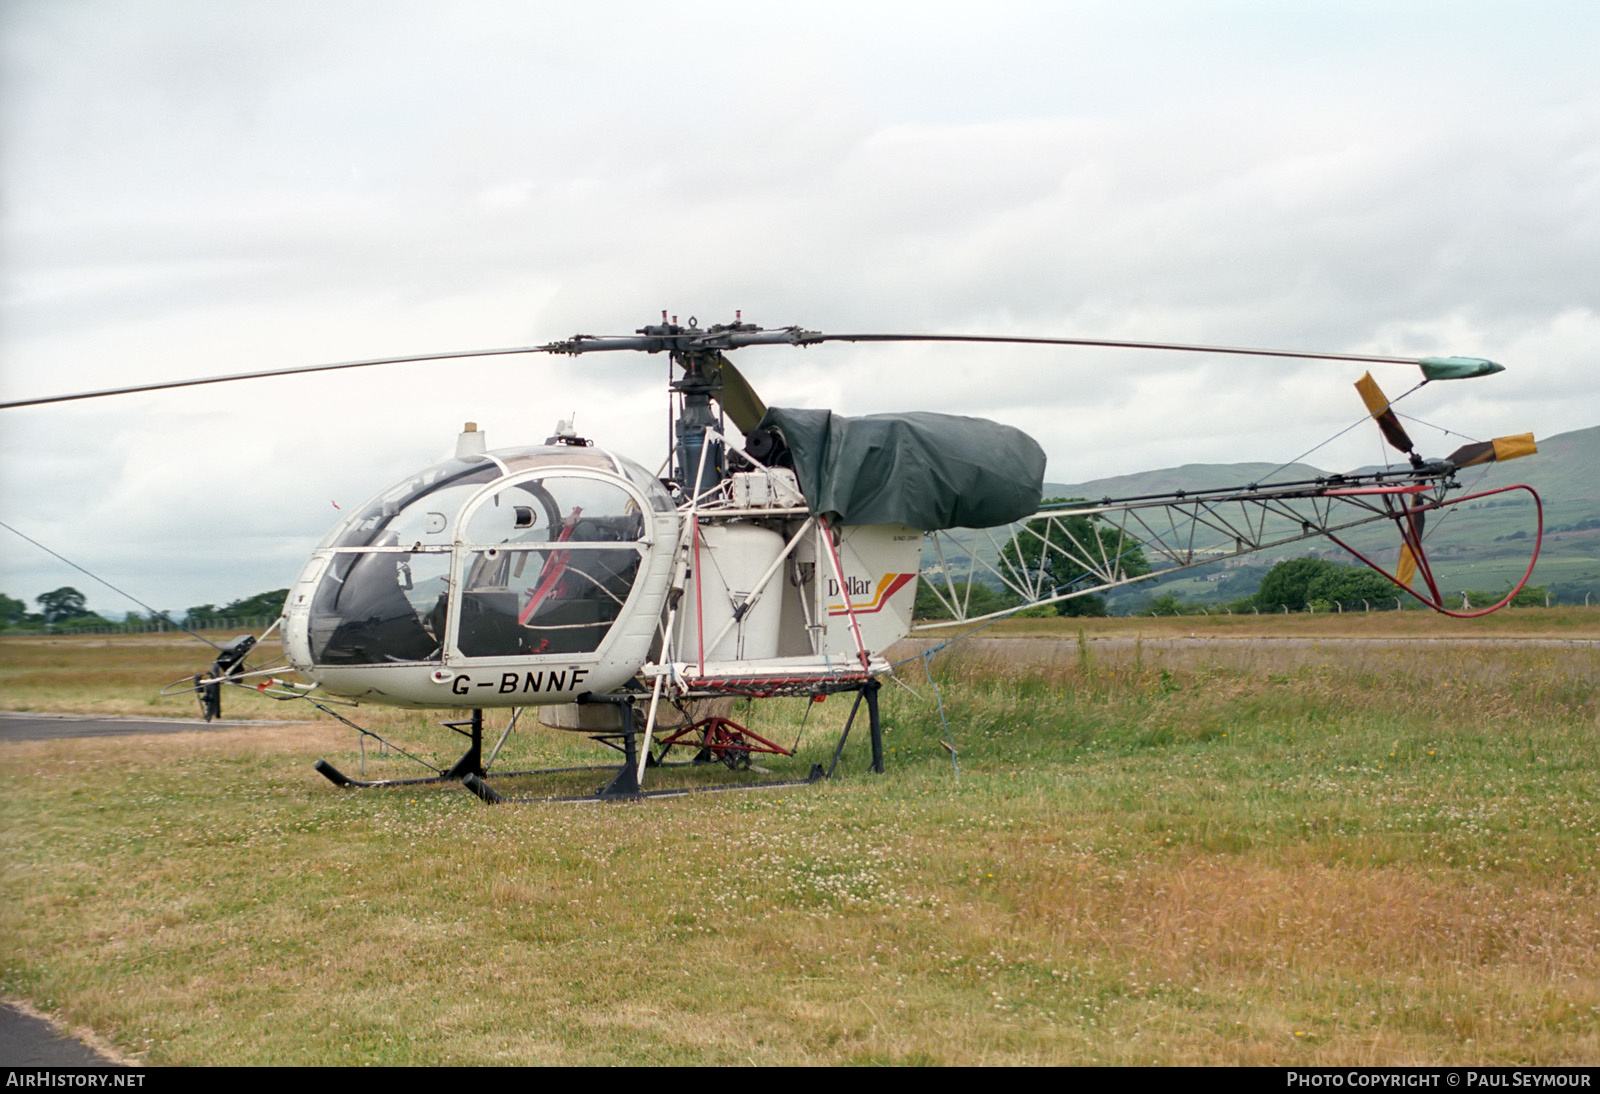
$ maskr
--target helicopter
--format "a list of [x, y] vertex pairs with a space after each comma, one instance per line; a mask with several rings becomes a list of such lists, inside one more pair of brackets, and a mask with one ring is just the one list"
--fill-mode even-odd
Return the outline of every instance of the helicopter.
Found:
[[[538, 346], [376, 359], [245, 373], [0, 404], [2, 408], [270, 376], [511, 353], [666, 353], [673, 364], [671, 453], [656, 470], [592, 444], [565, 421], [540, 445], [491, 449], [473, 422], [461, 431], [454, 455], [381, 491], [340, 521], [303, 564], [275, 625], [296, 681], [247, 665], [258, 636], [228, 642], [210, 669], [187, 682], [208, 720], [220, 713], [224, 686], [310, 702], [368, 735], [329, 703], [472, 711], [468, 720], [444, 723], [469, 741], [456, 763], [418, 779], [360, 780], [320, 760], [316, 769], [341, 788], [375, 788], [457, 780], [488, 803], [507, 800], [489, 785], [490, 770], [500, 745], [484, 756], [484, 711], [501, 708], [540, 710], [543, 725], [589, 735], [623, 755], [589, 800], [630, 799], [689, 791], [645, 789], [647, 772], [677, 747], [695, 749], [695, 760], [749, 769], [753, 755], [791, 752], [726, 717], [714, 700], [856, 693], [828, 767], [814, 764], [807, 778], [714, 787], [785, 786], [833, 777], [857, 716], [865, 709], [873, 772], [885, 770], [878, 691], [893, 669], [886, 651], [913, 631], [963, 626], [1306, 539], [1326, 537], [1431, 609], [1453, 616], [1484, 615], [1508, 604], [1532, 574], [1544, 528], [1538, 495], [1524, 484], [1463, 493], [1458, 471], [1535, 452], [1532, 434], [1467, 444], [1440, 460], [1422, 458], [1370, 371], [1356, 386], [1368, 413], [1404, 465], [1297, 481], [1262, 481], [1215, 489], [1045, 504], [1043, 448], [1020, 429], [983, 419], [919, 412], [847, 418], [826, 410], [767, 407], [727, 355], [744, 347], [903, 342], [1085, 346], [1320, 359], [1417, 366], [1426, 382], [1490, 375], [1503, 367], [1480, 357], [1419, 358], [1091, 339], [939, 334], [832, 334], [795, 327], [765, 329], [742, 319], [705, 326], [663, 315], [627, 336], [579, 336]], [[1511, 491], [1531, 496], [1537, 524], [1527, 571], [1499, 603], [1475, 610], [1448, 607], [1429, 563], [1424, 534], [1430, 514]], [[1387, 520], [1401, 539], [1392, 568], [1348, 542], [1349, 530]], [[1017, 603], [989, 614], [970, 611], [974, 584], [1004, 587]], [[927, 586], [948, 619], [913, 623], [918, 584]]]

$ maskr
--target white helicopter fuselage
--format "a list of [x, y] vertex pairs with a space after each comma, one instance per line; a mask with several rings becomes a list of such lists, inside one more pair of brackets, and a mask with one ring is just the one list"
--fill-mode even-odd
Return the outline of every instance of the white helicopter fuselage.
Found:
[[457, 456], [384, 491], [342, 522], [315, 551], [289, 592], [284, 619], [285, 650], [293, 667], [331, 694], [388, 705], [437, 708], [543, 706], [652, 687], [660, 677], [672, 696], [824, 691], [888, 671], [881, 652], [909, 630], [923, 534], [900, 524], [833, 528], [808, 511], [791, 472], [758, 470], [734, 475], [713, 495], [679, 507], [661, 482], [634, 462], [589, 446], [552, 445]]

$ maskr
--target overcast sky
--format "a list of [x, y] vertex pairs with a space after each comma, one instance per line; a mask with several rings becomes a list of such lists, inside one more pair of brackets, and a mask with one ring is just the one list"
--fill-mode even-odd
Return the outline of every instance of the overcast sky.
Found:
[[[1427, 386], [1400, 407], [1473, 438], [1531, 430], [1541, 437], [1600, 423], [1600, 4], [1570, 3], [871, 3], [422, 3], [10, 0], [0, 7], [1, 399], [390, 354], [536, 344], [578, 333], [627, 333], [661, 312], [835, 331], [925, 331], [1095, 337], [1495, 358], [1509, 370], [1492, 378]], [[607, 356], [469, 359], [0, 412], [0, 519], [159, 607], [179, 610], [287, 585], [339, 511], [450, 452], [464, 420], [482, 422], [492, 446], [535, 443], [576, 410], [579, 432], [655, 467], [664, 455], [663, 360]], [[770, 402], [858, 413], [925, 408], [983, 415], [1026, 428], [1047, 448], [1051, 481], [1069, 482], [1190, 462], [1290, 460], [1359, 417], [1355, 366], [1111, 351], [833, 346], [744, 350], [737, 361]], [[0, 528], [0, 591], [24, 598], [70, 583], [106, 614], [135, 607]], [[1362, 428], [1310, 458], [1330, 470], [1379, 460], [1376, 430]], [[1440, 455], [1460, 440], [1416, 427], [1421, 448]], [[1411, 369], [1378, 371], [1393, 396], [1413, 384]]]

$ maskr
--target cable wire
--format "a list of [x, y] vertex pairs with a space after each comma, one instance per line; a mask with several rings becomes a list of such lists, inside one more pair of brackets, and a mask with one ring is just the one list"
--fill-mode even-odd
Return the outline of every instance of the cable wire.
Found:
[[131, 601], [151, 612], [153, 616], [161, 619], [207, 644], [220, 652], [223, 647], [184, 625], [177, 622], [165, 613], [155, 609], [131, 594], [116, 586], [1, 520], [0, 525], [16, 535]]

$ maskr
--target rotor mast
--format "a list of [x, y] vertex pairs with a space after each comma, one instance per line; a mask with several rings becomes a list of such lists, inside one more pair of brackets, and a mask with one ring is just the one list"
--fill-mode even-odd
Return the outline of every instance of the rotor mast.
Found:
[[[577, 335], [570, 339], [537, 348], [547, 352], [577, 355], [586, 352], [626, 350], [669, 354], [672, 363], [683, 370], [682, 377], [670, 383], [670, 390], [679, 397], [673, 424], [673, 465], [676, 479], [690, 497], [699, 496], [722, 480], [727, 470], [726, 450], [722, 441], [707, 437], [707, 430], [721, 425], [720, 414], [711, 405], [714, 398], [727, 409], [742, 432], [753, 428], [764, 407], [722, 352], [755, 344], [805, 345], [822, 337], [819, 333], [795, 327], [769, 331], [744, 321], [737, 311], [734, 322], [701, 328], [693, 316], [683, 325], [663, 310], [661, 323], [637, 329], [634, 337]], [[737, 405], [726, 406], [731, 398]]]
[[[718, 351], [703, 348], [671, 349], [671, 361], [684, 370], [683, 376], [668, 386], [679, 398], [673, 429], [673, 458], [676, 478], [689, 498], [697, 498], [721, 481], [726, 469], [725, 445], [721, 440], [707, 437], [708, 430], [720, 424], [711, 404], [712, 394], [721, 387], [712, 358]], [[678, 334], [677, 323], [668, 324], [664, 313], [661, 328], [645, 327], [640, 333], [660, 330], [664, 333]]]

